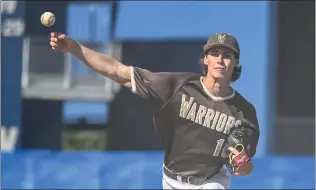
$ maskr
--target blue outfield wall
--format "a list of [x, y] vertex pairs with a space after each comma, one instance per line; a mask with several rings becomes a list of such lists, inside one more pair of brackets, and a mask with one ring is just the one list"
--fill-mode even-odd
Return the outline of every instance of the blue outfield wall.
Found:
[[[55, 189], [83, 189], [87, 188], [92, 189], [130, 188], [153, 189], [161, 189], [162, 166], [163, 152], [67, 152], [33, 151], [18, 151], [13, 153], [2, 153], [2, 188], [7, 189], [42, 189], [46, 188]], [[244, 177], [232, 177], [231, 188], [250, 188], [254, 189], [265, 188], [275, 189], [288, 188], [297, 188], [314, 189], [314, 168], [315, 166], [314, 157], [261, 157], [253, 160], [255, 166], [255, 170], [251, 175]]]

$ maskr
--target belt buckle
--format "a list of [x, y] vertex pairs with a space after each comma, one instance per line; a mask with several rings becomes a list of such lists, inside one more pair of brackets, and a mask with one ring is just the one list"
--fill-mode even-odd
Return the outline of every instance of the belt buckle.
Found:
[[182, 177], [182, 176], [177, 175], [176, 177], [178, 182], [182, 183], [183, 182]]
[[[191, 180], [190, 179], [194, 177], [192, 176], [188, 176], [186, 181], [187, 181], [188, 184], [192, 185]], [[193, 183], [193, 185], [194, 185], [194, 184]]]

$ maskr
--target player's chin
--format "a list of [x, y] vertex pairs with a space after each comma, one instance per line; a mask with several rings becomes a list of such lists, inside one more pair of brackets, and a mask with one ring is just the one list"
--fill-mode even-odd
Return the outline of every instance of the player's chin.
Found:
[[215, 79], [219, 80], [220, 79], [224, 79], [225, 78], [225, 74], [222, 72], [215, 72], [210, 75]]

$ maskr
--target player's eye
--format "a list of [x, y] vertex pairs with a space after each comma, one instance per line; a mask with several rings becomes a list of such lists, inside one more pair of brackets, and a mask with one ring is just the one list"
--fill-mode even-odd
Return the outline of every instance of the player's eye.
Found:
[[216, 57], [218, 57], [220, 54], [217, 52], [210, 52], [209, 55]]
[[231, 59], [232, 57], [232, 55], [227, 53], [226, 53], [224, 54], [223, 55], [223, 59]]

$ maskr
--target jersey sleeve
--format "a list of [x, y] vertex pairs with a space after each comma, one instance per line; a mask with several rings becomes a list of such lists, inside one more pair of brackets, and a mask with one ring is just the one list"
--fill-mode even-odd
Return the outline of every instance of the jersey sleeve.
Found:
[[258, 121], [255, 108], [253, 107], [252, 106], [252, 110], [249, 114], [249, 117], [247, 123], [248, 127], [245, 128], [246, 132], [248, 133], [249, 143], [250, 144], [249, 151], [249, 156], [253, 158], [256, 153], [256, 151], [260, 135], [260, 133]]
[[131, 76], [132, 92], [137, 95], [157, 105], [162, 106], [171, 98], [177, 89], [182, 85], [183, 78], [176, 73], [168, 72], [152, 72], [148, 70], [137, 67], [131, 67]]

